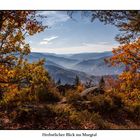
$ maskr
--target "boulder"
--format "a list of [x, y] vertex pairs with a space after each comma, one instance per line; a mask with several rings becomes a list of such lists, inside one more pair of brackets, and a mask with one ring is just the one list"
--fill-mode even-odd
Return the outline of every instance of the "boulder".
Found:
[[79, 96], [83, 97], [89, 94], [97, 95], [102, 94], [104, 94], [104, 90], [98, 87], [99, 86], [95, 86], [93, 87], [88, 88], [79, 94], [81, 95]]

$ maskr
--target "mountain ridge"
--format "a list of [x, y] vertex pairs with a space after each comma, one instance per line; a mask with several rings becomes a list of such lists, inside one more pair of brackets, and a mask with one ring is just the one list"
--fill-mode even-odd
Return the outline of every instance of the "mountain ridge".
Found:
[[[72, 84], [75, 79], [76, 75], [80, 78], [82, 82], [85, 82], [92, 79], [94, 76], [97, 77], [103, 76], [106, 75], [115, 75], [119, 74], [122, 70], [122, 67], [108, 67], [108, 66], [104, 61], [105, 58], [112, 56], [112, 52], [94, 53], [90, 53], [72, 54], [68, 54], [63, 55], [51, 53], [34, 53], [32, 52], [29, 56], [28, 58], [30, 62], [36, 61], [39, 59], [44, 58], [46, 59], [45, 66], [45, 67], [48, 71], [54, 80], [56, 81], [60, 78], [63, 84], [68, 83]], [[76, 57], [72, 57], [75, 56], [77, 56]], [[75, 58], [77, 57], [78, 55], [78, 58]], [[91, 55], [88, 55], [89, 54]]]

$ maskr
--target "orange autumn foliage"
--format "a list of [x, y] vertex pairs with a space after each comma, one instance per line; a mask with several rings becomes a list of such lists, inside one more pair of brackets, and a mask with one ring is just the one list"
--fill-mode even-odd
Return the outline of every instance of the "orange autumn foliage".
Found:
[[26, 93], [30, 93], [34, 96], [36, 90], [39, 88], [43, 87], [43, 85], [47, 85], [49, 80], [49, 77], [47, 72], [44, 67], [44, 60], [41, 60], [35, 63], [29, 63], [26, 59], [26, 54], [27, 56], [30, 52], [30, 47], [28, 43], [26, 42], [25, 38], [29, 36], [31, 36], [38, 33], [42, 31], [47, 27], [42, 24], [42, 23], [40, 19], [42, 19], [36, 11], [0, 11], [0, 96], [5, 96], [3, 97], [6, 102], [10, 100], [12, 99], [10, 98], [15, 98], [15, 99], [20, 96], [19, 94], [24, 92], [25, 96], [23, 98], [27, 97]]
[[106, 61], [108, 61], [114, 66], [122, 64], [125, 66], [125, 70], [119, 75], [119, 79], [121, 83], [121, 89], [128, 92], [129, 91], [133, 91], [135, 89], [139, 89], [140, 91], [140, 37], [138, 40], [132, 43], [127, 44], [120, 46], [116, 49], [113, 50], [113, 56]]

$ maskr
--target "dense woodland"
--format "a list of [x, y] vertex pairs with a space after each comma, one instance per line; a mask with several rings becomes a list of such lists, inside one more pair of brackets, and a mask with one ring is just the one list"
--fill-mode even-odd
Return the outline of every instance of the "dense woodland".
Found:
[[[91, 11], [81, 12], [82, 15], [87, 16], [92, 23], [96, 18], [105, 24], [111, 24], [115, 26], [120, 30], [120, 34], [115, 37], [115, 38], [120, 44], [117, 49], [113, 49], [113, 56], [105, 60], [109, 65], [114, 66], [124, 64], [126, 69], [115, 79], [111, 77], [102, 77], [98, 85], [93, 85], [90, 81], [85, 84], [81, 82], [78, 76], [75, 77], [75, 83], [72, 85], [61, 85], [61, 79], [56, 82], [51, 78], [44, 66], [45, 59], [39, 60], [36, 62], [30, 63], [25, 57], [30, 54], [30, 46], [25, 40], [26, 36], [31, 36], [47, 30], [47, 25], [43, 25], [42, 19], [47, 17], [39, 15], [37, 11], [0, 11], [0, 129], [140, 129], [140, 11]], [[68, 15], [73, 18], [74, 11], [69, 11]]]

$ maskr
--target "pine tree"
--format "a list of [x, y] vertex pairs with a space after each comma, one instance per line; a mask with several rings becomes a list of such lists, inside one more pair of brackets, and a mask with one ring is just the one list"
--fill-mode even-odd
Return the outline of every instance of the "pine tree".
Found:
[[61, 85], [61, 79], [59, 78], [56, 84], [59, 85]]
[[103, 76], [102, 76], [99, 82], [99, 88], [102, 90], [104, 90], [105, 86], [105, 82]]
[[78, 76], [76, 74], [75, 81], [75, 86], [78, 87], [76, 86], [80, 85], [80, 80]]

